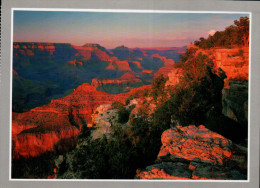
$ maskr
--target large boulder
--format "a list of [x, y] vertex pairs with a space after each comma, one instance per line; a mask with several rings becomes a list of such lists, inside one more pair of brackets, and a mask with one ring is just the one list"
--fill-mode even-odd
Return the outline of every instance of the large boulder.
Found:
[[209, 130], [202, 125], [198, 127], [193, 125], [185, 127], [178, 126], [173, 129], [169, 129], [163, 133], [161, 138], [162, 142], [162, 146], [160, 151], [158, 155], [158, 159], [164, 158], [168, 156], [173, 159], [177, 158], [182, 158], [191, 161], [197, 158], [206, 163], [223, 165], [225, 159], [231, 156], [231, 150], [230, 148], [232, 143], [231, 141], [216, 133]]
[[202, 125], [198, 126], [198, 127], [192, 125], [184, 127], [180, 126], [167, 130], [163, 133], [161, 138], [162, 144], [156, 163], [147, 167], [143, 170], [137, 170], [136, 178], [145, 179], [164, 179], [187, 180], [242, 180], [247, 179], [247, 150], [239, 146], [235, 145], [229, 140], [222, 136], [206, 128]]

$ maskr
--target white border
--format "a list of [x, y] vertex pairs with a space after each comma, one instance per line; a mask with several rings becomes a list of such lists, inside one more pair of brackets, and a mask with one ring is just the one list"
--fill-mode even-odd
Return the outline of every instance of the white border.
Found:
[[[252, 12], [246, 12], [224, 11], [187, 11], [189, 10], [184, 11], [162, 10], [152, 10], [116, 9], [80, 9], [58, 8], [11, 8], [11, 47], [10, 62], [11, 60], [10, 69], [10, 84], [11, 82], [10, 89], [10, 116], [9, 151], [9, 181], [38, 181], [57, 182], [66, 181], [71, 182], [75, 181], [84, 182], [84, 181], [89, 182], [89, 181], [94, 182], [133, 182], [131, 181], [138, 182], [196, 182], [200, 182], [223, 183], [229, 183], [236, 182], [241, 183], [246, 182], [250, 182], [250, 140], [250, 107], [251, 99], [250, 95], [251, 81], [251, 46], [252, 40], [251, 42], [252, 22]], [[160, 180], [151, 180], [133, 179], [129, 180], [119, 179], [17, 179], [11, 178], [11, 162], [12, 156], [11, 152], [12, 142], [12, 88], [13, 52], [13, 14], [15, 10], [28, 11], [55, 11], [62, 12], [60, 11], [75, 12], [95, 12], [118, 13], [184, 13], [217, 14], [249, 14], [249, 27], [250, 25], [249, 34], [250, 41], [249, 46], [249, 71], [248, 104], [248, 153], [247, 151], [248, 159], [247, 180], [168, 180], [164, 179]]]

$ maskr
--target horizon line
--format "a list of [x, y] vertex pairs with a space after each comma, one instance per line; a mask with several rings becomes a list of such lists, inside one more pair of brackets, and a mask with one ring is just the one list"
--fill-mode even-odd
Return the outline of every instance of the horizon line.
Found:
[[70, 44], [71, 46], [75, 46], [82, 47], [87, 44], [88, 44], [98, 45], [107, 49], [114, 49], [120, 47], [125, 47], [131, 49], [146, 49], [163, 48], [181, 48], [186, 47], [190, 44], [193, 44], [191, 43], [185, 45], [177, 46], [169, 46], [171, 47], [163, 46], [159, 46], [147, 47], [149, 46], [145, 47], [129, 47], [123, 44], [117, 45], [116, 47], [112, 48], [108, 48], [98, 43], [94, 43], [90, 42], [88, 43], [88, 42], [82, 45], [75, 45], [71, 43], [67, 42], [45, 42], [47, 41], [43, 42], [37, 41], [38, 42], [30, 41], [13, 41], [13, 43], [44, 43], [49, 44], [47, 43], [56, 44]]

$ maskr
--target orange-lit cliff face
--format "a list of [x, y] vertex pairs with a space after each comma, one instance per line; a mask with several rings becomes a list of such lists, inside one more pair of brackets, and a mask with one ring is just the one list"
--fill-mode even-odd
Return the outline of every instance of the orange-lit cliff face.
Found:
[[17, 55], [17, 53], [20, 53], [24, 55], [29, 56], [35, 55], [34, 50], [43, 51], [47, 52], [52, 55], [55, 51], [55, 45], [54, 47], [53, 43], [22, 43], [14, 42], [13, 47], [13, 48], [18, 51], [14, 54]]
[[98, 58], [103, 61], [112, 61], [117, 60], [117, 58], [113, 56], [104, 48], [97, 44], [86, 44], [82, 46], [73, 46], [77, 51], [76, 55], [74, 56], [78, 57], [82, 57], [82, 59], [86, 61], [90, 59], [92, 56], [96, 56]]
[[110, 62], [109, 66], [106, 67], [106, 70], [112, 70], [127, 71], [132, 71], [132, 70], [129, 65], [128, 61], [125, 60], [121, 61], [118, 60]]
[[241, 124], [246, 127], [248, 127], [248, 89], [249, 67], [249, 47], [239, 47], [231, 49], [214, 49], [207, 53], [212, 54], [214, 64], [214, 68], [218, 71], [220, 67], [225, 73], [227, 77], [224, 81], [224, 88], [222, 91], [223, 96], [222, 99], [222, 106], [223, 104], [222, 113], [225, 115]]
[[166, 58], [165, 56], [161, 56], [158, 54], [154, 54], [151, 56], [159, 59], [160, 59], [165, 62], [165, 66], [172, 65], [175, 63], [174, 60]]
[[228, 82], [230, 79], [237, 80], [248, 80], [249, 70], [249, 47], [235, 47], [230, 49], [224, 48], [223, 48], [201, 49], [193, 45], [188, 46], [188, 48], [196, 48], [198, 49], [196, 53], [200, 53], [200, 52], [209, 56], [213, 61], [215, 70], [217, 70], [220, 68], [224, 71], [227, 77], [225, 87], [228, 87]]
[[198, 127], [192, 126], [183, 127], [179, 126], [173, 129], [166, 130], [161, 136], [162, 145], [155, 165], [148, 166], [145, 171], [137, 170], [137, 178], [146, 179], [166, 179], [185, 180], [198, 179], [202, 180], [217, 179], [246, 179], [246, 176], [241, 171], [241, 169], [232, 169], [232, 164], [230, 167], [228, 162], [238, 163], [242, 169], [246, 169], [247, 164], [246, 159], [246, 153], [242, 154], [242, 153], [235, 152], [231, 141], [216, 133], [209, 130], [202, 125]]
[[[229, 88], [229, 82], [231, 79], [234, 80], [248, 80], [249, 68], [249, 48], [247, 47], [239, 47], [230, 49], [222, 48], [205, 49], [201, 49], [194, 45], [190, 45], [186, 48], [188, 49], [193, 48], [197, 48], [196, 54], [201, 53], [202, 53], [208, 56], [213, 60], [214, 66], [214, 70], [218, 71], [220, 67], [225, 73], [227, 77], [225, 80], [225, 88]], [[157, 72], [161, 72], [164, 74], [168, 74], [169, 79], [168, 84], [169, 85], [174, 85], [179, 82], [178, 81], [181, 76], [181, 69], [179, 68], [174, 68], [174, 65], [170, 71], [169, 72], [166, 68], [168, 67], [163, 67]]]
[[230, 79], [237, 80], [248, 80], [249, 70], [249, 48], [247, 47], [242, 47], [244, 48], [226, 49], [216, 49], [215, 51], [214, 64], [216, 69], [220, 68], [226, 73], [227, 79], [225, 87], [228, 87], [228, 82]]
[[103, 104], [110, 104], [115, 101], [124, 102], [127, 97], [138, 90], [143, 90], [149, 86], [145, 86], [131, 90], [131, 92], [114, 95], [98, 91], [92, 86], [86, 83], [75, 89], [73, 93], [64, 98], [52, 100], [49, 104], [36, 108], [24, 113], [13, 113], [12, 120], [12, 126], [13, 158], [18, 158], [21, 156], [26, 157], [33, 156], [37, 156], [47, 151], [52, 151], [57, 144], [59, 149], [59, 143], [65, 140], [70, 140], [67, 147], [71, 144], [75, 142], [77, 135], [78, 135], [83, 124], [92, 124], [92, 119], [91, 117], [97, 107]]
[[102, 80], [95, 78], [96, 79], [92, 79], [92, 81], [91, 85], [95, 87], [99, 87], [107, 84], [118, 84], [116, 85], [125, 84], [132, 84], [136, 83], [141, 82], [141, 80], [131, 73], [126, 73], [121, 76], [121, 77], [113, 79], [102, 79]]
[[166, 131], [162, 134], [161, 138], [162, 142], [162, 146], [158, 156], [159, 159], [164, 158], [168, 155], [171, 155], [172, 158], [182, 158], [191, 161], [198, 157], [202, 161], [210, 163], [210, 164], [223, 165], [225, 159], [231, 157], [231, 151], [230, 149], [231, 145], [231, 141], [216, 133], [209, 130], [203, 126], [195, 127], [197, 126], [190, 126], [186, 127], [176, 127], [176, 129]]

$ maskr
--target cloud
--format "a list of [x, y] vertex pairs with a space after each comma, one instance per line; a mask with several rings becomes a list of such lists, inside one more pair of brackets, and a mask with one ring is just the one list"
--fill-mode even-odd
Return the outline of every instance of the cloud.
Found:
[[208, 30], [208, 34], [212, 36], [216, 33], [216, 30], [212, 29], [209, 31]]

